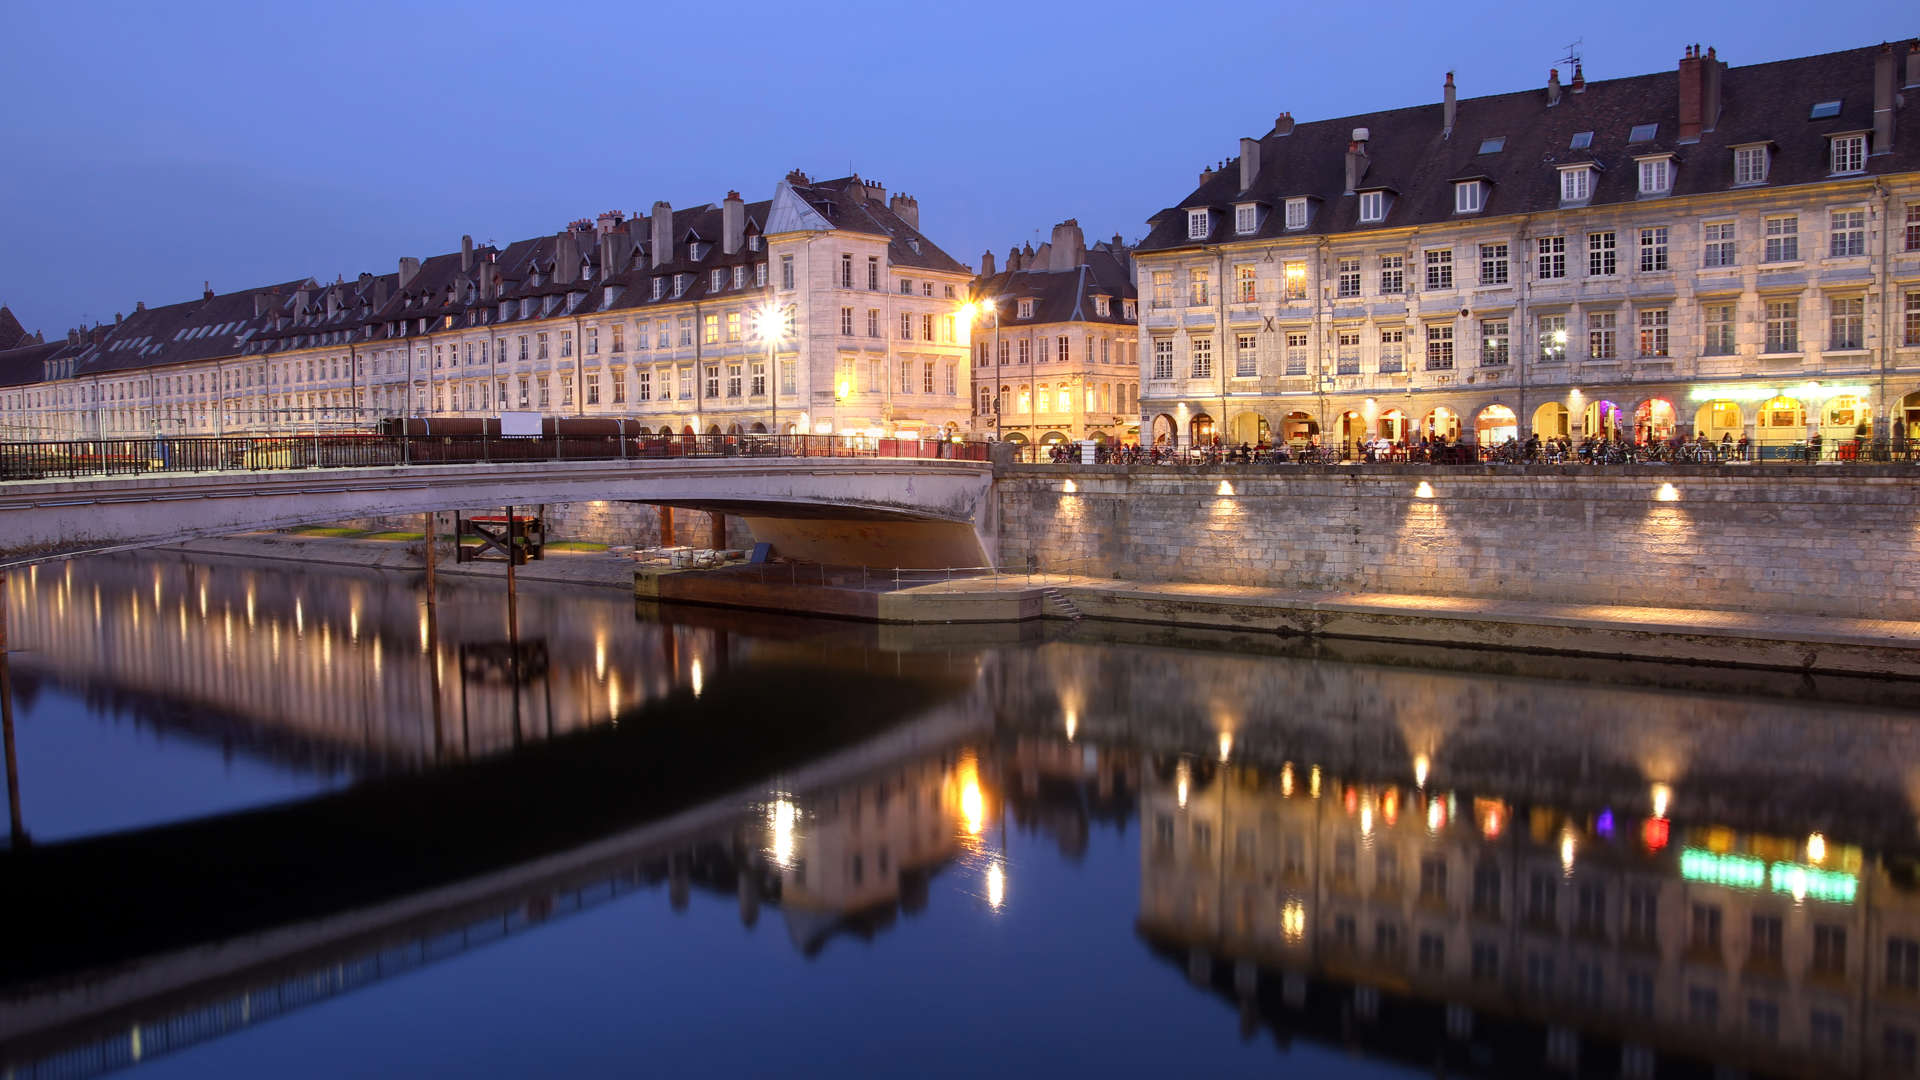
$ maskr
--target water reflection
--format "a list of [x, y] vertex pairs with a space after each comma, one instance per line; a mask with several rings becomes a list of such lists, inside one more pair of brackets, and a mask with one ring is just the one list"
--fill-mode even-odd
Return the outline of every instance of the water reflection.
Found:
[[[488, 965], [491, 947], [603, 905], [626, 904], [622, 922], [668, 921], [712, 951], [711, 982], [759, 978], [779, 956], [819, 957], [859, 940], [889, 981], [934, 998], [962, 960], [989, 967], [1001, 986], [1085, 978], [1089, 1008], [1117, 995], [1171, 1011], [1195, 983], [1289, 1056], [1323, 1045], [1426, 1071], [1525, 1076], [1566, 1068], [1606, 1075], [1690, 1075], [1720, 1062], [1768, 1075], [1870, 1075], [1914, 1068], [1920, 1021], [1920, 920], [1914, 802], [1920, 739], [1899, 685], [1658, 668], [1083, 627], [1072, 640], [1000, 645], [982, 631], [909, 632], [684, 612], [666, 623], [594, 595], [522, 593], [520, 636], [506, 632], [496, 592], [444, 589], [430, 618], [414, 590], [374, 576], [309, 577], [155, 557], [90, 563], [11, 587], [16, 668], [178, 731], [211, 732], [287, 769], [307, 768], [297, 748], [321, 748], [380, 781], [334, 797], [325, 812], [377, 833], [379, 800], [455, 791], [448, 779], [485, 769], [502, 794], [546, 777], [637, 798], [625, 773], [543, 765], [541, 752], [587, 745], [704, 782], [703, 794], [629, 820], [548, 803], [505, 862], [470, 865], [299, 915], [305, 926], [352, 926], [284, 949], [212, 928], [221, 968], [163, 968], [156, 947], [37, 984], [0, 1013], [0, 1063], [23, 1075], [85, 1075], [165, 1056], [239, 1029], [460, 956]], [[792, 733], [903, 684], [931, 688], [891, 706], [894, 725], [814, 748]], [[730, 723], [745, 703], [780, 710], [735, 747], [756, 771], [731, 782], [727, 755], [674, 749], [677, 732]], [[26, 866], [83, 866], [121, 837], [41, 846], [48, 861], [0, 860], [8, 904]], [[835, 696], [771, 703], [739, 696], [789, 670], [827, 671]], [[516, 838], [427, 806], [417, 834], [484, 849]], [[242, 816], [143, 833], [143, 848], [247, 825]], [[697, 914], [716, 903], [757, 936], [745, 954]], [[846, 965], [803, 985], [858, 1012]], [[250, 850], [234, 844], [232, 866], [195, 869], [249, 888]], [[963, 1010], [932, 1009], [901, 1037], [931, 1040]], [[575, 1039], [564, 1017], [529, 1017], [527, 1038]], [[1226, 1051], [1182, 1042], [1169, 1048], [1200, 1069]], [[617, 993], [613, 964], [569, 976]], [[1123, 917], [1115, 933], [1087, 935], [1105, 912]], [[1030, 1019], [1009, 1003], [994, 1023], [1017, 1026]], [[973, 986], [966, 1013], [997, 1008]], [[1164, 1038], [1192, 1039], [1169, 1018]]]

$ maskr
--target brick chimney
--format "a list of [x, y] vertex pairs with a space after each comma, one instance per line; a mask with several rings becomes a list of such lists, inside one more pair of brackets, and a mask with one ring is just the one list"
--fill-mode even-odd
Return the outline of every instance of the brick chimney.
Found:
[[982, 253], [980, 264], [980, 276], [990, 278], [996, 274], [996, 266], [995, 257], [992, 251], [988, 249]]
[[471, 235], [463, 235], [461, 242], [461, 259], [460, 266], [462, 273], [470, 273], [473, 267], [473, 241]]
[[1896, 60], [1891, 43], [1883, 43], [1875, 58], [1873, 82], [1874, 90], [1873, 127], [1870, 153], [1875, 156], [1890, 153], [1894, 142], [1894, 120], [1896, 80]]
[[1557, 68], [1551, 69], [1546, 89], [1547, 97], [1547, 103], [1549, 107], [1557, 106], [1560, 102], [1562, 94], [1562, 88]]
[[889, 203], [889, 210], [915, 230], [919, 230], [919, 223], [917, 199], [904, 193], [895, 193]]
[[652, 205], [651, 220], [651, 265], [657, 267], [669, 264], [673, 261], [674, 251], [672, 209], [669, 203], [664, 201], [658, 201]]
[[1698, 44], [1686, 46], [1678, 67], [1678, 141], [1683, 142], [1697, 141], [1703, 129], [1704, 87], [1702, 56]]
[[1253, 138], [1243, 137], [1240, 141], [1240, 156], [1239, 160], [1240, 180], [1240, 187], [1242, 191], [1250, 190], [1258, 176], [1261, 164], [1260, 157], [1260, 141]]
[[1017, 245], [1010, 247], [1006, 262], [1006, 269], [1008, 273], [1018, 272], [1021, 268], [1020, 257], [1020, 250]]
[[1571, 93], [1579, 94], [1584, 92], [1586, 85], [1581, 62], [1576, 61], [1574, 71], [1570, 85]]
[[203, 281], [203, 301], [211, 301], [216, 296], [210, 285], [210, 281]]
[[1353, 136], [1345, 156], [1345, 194], [1353, 194], [1359, 182], [1365, 175], [1369, 163], [1365, 148], [1365, 137], [1368, 129], [1354, 129]]
[[1450, 138], [1454, 128], [1457, 108], [1456, 97], [1456, 90], [1453, 72], [1449, 71], [1446, 75], [1443, 90], [1444, 99], [1443, 104], [1443, 138]]
[[729, 190], [723, 202], [723, 225], [722, 250], [725, 255], [735, 255], [742, 247], [744, 236], [745, 222], [744, 203], [739, 192]]
[[1277, 136], [1283, 136], [1290, 135], [1294, 127], [1294, 119], [1290, 111], [1286, 111], [1279, 114], [1275, 122], [1273, 134]]

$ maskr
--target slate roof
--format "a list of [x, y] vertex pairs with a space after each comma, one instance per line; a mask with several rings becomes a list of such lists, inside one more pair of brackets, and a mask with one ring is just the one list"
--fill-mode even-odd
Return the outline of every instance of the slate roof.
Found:
[[[1580, 93], [1563, 86], [1558, 104], [1550, 106], [1545, 88], [1459, 100], [1453, 134], [1445, 136], [1441, 102], [1294, 125], [1289, 134], [1270, 132], [1259, 141], [1260, 168], [1251, 188], [1241, 191], [1238, 158], [1228, 162], [1177, 203], [1155, 215], [1140, 251], [1175, 249], [1200, 243], [1187, 238], [1186, 208], [1213, 208], [1212, 243], [1295, 234], [1320, 235], [1559, 210], [1559, 166], [1588, 160], [1598, 164], [1590, 207], [1638, 201], [1636, 157], [1670, 151], [1674, 156], [1673, 196], [1725, 191], [1733, 186], [1733, 146], [1765, 139], [1775, 145], [1766, 189], [1829, 180], [1827, 135], [1871, 129], [1876, 46], [1722, 70], [1720, 116], [1694, 143], [1678, 141], [1680, 76], [1677, 71], [1589, 82]], [[1907, 90], [1905, 106], [1896, 111], [1892, 153], [1869, 156], [1865, 176], [1920, 170], [1920, 102]], [[1345, 194], [1345, 155], [1356, 128], [1368, 128], [1367, 168], [1355, 190], [1386, 189], [1396, 192], [1383, 223], [1360, 224], [1357, 197]], [[1251, 200], [1275, 207], [1294, 195], [1319, 200], [1306, 230], [1284, 230], [1284, 214], [1270, 212], [1254, 235], [1233, 233], [1233, 205]], [[1491, 183], [1482, 212], [1456, 215], [1451, 180], [1483, 175]], [[1843, 104], [1835, 118], [1810, 120], [1812, 105], [1837, 99]], [[1895, 43], [1896, 85], [1903, 80], [1909, 42]], [[1651, 142], [1628, 143], [1633, 126], [1657, 123]], [[1593, 132], [1589, 150], [1572, 149], [1575, 133]], [[1479, 154], [1484, 139], [1505, 137], [1499, 152]]]
[[77, 347], [63, 339], [54, 342], [30, 344], [0, 351], [0, 388], [35, 384], [44, 381], [45, 363]]
[[0, 306], [0, 350], [8, 350], [32, 343], [32, 337], [18, 321], [10, 309], [5, 306]]
[[[207, 295], [189, 301], [153, 308], [138, 308], [117, 325], [107, 329], [100, 342], [86, 342], [80, 350], [74, 370], [76, 377], [237, 356], [251, 336], [261, 331], [276, 313], [284, 313], [291, 307], [296, 290], [312, 285], [304, 279], [241, 292]], [[261, 315], [255, 315], [255, 294], [267, 293], [274, 303]]]
[[[1079, 266], [1069, 270], [1049, 272], [1045, 267], [1051, 245], [1043, 245], [1039, 253], [1029, 253], [1035, 268], [1001, 272], [973, 279], [972, 295], [994, 300], [1002, 327], [1072, 322], [1131, 325], [1137, 320], [1125, 318], [1125, 300], [1136, 299], [1129, 248], [1112, 242], [1101, 242], [1087, 249]], [[1034, 298], [1034, 314], [1025, 320], [1017, 317], [1019, 299]], [[1093, 297], [1103, 294], [1111, 298], [1108, 316], [1099, 316]]]

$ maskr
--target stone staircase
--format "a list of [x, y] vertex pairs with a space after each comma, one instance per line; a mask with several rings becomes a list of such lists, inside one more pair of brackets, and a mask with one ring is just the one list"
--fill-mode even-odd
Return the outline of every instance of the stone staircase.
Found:
[[1070, 620], [1077, 622], [1083, 619], [1084, 615], [1070, 599], [1056, 586], [1047, 585], [1042, 587], [1040, 591], [1044, 597]]

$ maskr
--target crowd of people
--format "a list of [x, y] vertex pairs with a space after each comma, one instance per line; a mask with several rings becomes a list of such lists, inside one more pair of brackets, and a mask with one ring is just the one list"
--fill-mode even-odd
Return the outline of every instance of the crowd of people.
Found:
[[[1704, 433], [1635, 440], [1594, 435], [1579, 439], [1531, 435], [1482, 444], [1438, 434], [1393, 440], [1378, 435], [1353, 443], [1324, 443], [1316, 436], [1290, 443], [1229, 443], [1217, 439], [1180, 446], [1164, 440], [1152, 446], [1099, 443], [1092, 448], [1094, 464], [1278, 464], [1289, 463], [1552, 464], [1620, 464], [1643, 463], [1707, 464], [1755, 460], [1757, 448], [1746, 435], [1728, 433], [1715, 440]], [[1831, 445], [1816, 431], [1804, 441], [1784, 446], [1767, 457], [1789, 461], [1858, 460], [1881, 459], [1859, 438]], [[1044, 459], [1057, 463], [1082, 463], [1082, 444], [1060, 441], [1043, 448]]]

